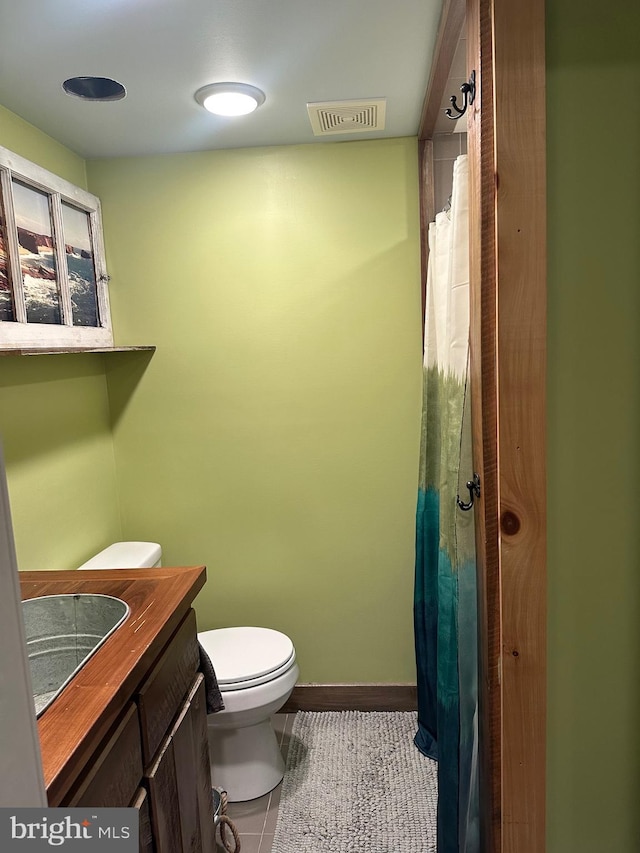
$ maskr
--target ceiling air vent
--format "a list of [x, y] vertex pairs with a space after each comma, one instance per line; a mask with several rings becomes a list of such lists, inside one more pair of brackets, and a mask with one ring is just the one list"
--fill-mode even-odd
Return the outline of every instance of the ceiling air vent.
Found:
[[308, 103], [307, 108], [314, 135], [319, 136], [383, 130], [385, 126], [386, 98], [362, 100], [348, 100], [329, 102]]

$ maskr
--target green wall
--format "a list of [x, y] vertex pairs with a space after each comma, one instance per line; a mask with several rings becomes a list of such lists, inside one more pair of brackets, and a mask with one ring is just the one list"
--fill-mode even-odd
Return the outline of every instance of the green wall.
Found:
[[[0, 437], [4, 450], [19, 569], [50, 569], [73, 568], [102, 546], [121, 537], [107, 392], [102, 356], [94, 355], [56, 355], [31, 357], [9, 356], [0, 358]], [[80, 186], [86, 187], [85, 163], [83, 159], [4, 108], [0, 106], [0, 144]]]
[[548, 853], [636, 853], [640, 848], [640, 684], [638, 658], [640, 647], [640, 527], [638, 520], [638, 489], [640, 466], [640, 115], [636, 95], [640, 82], [640, 6], [633, 0], [606, 2], [557, 0], [547, 6], [548, 168], [549, 273], [548, 290], [549, 578]]
[[102, 199], [116, 342], [158, 346], [140, 382], [144, 365], [112, 360], [108, 368], [124, 535], [161, 541], [166, 564], [206, 563], [209, 581], [196, 606], [200, 628], [257, 622], [286, 631], [296, 642], [303, 681], [412, 681], [415, 677], [411, 612], [421, 370], [417, 154], [415, 139], [238, 150], [88, 163], [89, 188]]
[[85, 161], [79, 156], [48, 135], [0, 105], [0, 145], [26, 158], [71, 182], [86, 189], [86, 176]]

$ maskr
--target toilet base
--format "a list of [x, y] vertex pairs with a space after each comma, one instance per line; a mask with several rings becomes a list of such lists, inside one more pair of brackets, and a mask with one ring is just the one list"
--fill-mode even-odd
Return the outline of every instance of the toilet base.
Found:
[[240, 802], [254, 799], [264, 795], [276, 787], [283, 778], [285, 765], [277, 738], [269, 719], [253, 725], [239, 728], [232, 728], [208, 726], [208, 733], [211, 768], [212, 787], [221, 787], [226, 791], [230, 802]]

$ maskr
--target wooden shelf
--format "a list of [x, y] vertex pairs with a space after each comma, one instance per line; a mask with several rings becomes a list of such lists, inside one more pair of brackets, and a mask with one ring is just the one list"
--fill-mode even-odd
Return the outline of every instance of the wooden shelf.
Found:
[[0, 349], [0, 356], [20, 355], [25, 356], [80, 353], [104, 353], [127, 352], [142, 351], [155, 352], [156, 346], [126, 346], [124, 347], [106, 347], [86, 348], [88, 347], [66, 348], [38, 349], [28, 348]]

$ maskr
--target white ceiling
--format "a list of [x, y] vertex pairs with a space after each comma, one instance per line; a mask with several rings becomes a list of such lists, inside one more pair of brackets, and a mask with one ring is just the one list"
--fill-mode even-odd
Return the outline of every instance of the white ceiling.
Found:
[[[324, 137], [328, 141], [404, 136], [417, 132], [443, 0], [0, 0], [0, 103], [87, 159], [213, 149], [318, 142], [311, 129], [306, 107], [307, 102], [387, 98], [386, 129]], [[233, 119], [213, 116], [193, 100], [196, 89], [219, 80], [254, 84], [266, 93], [266, 102], [253, 114]], [[126, 99], [103, 103], [81, 101], [62, 92], [62, 81], [73, 76], [101, 76], [116, 79], [127, 88]]]

